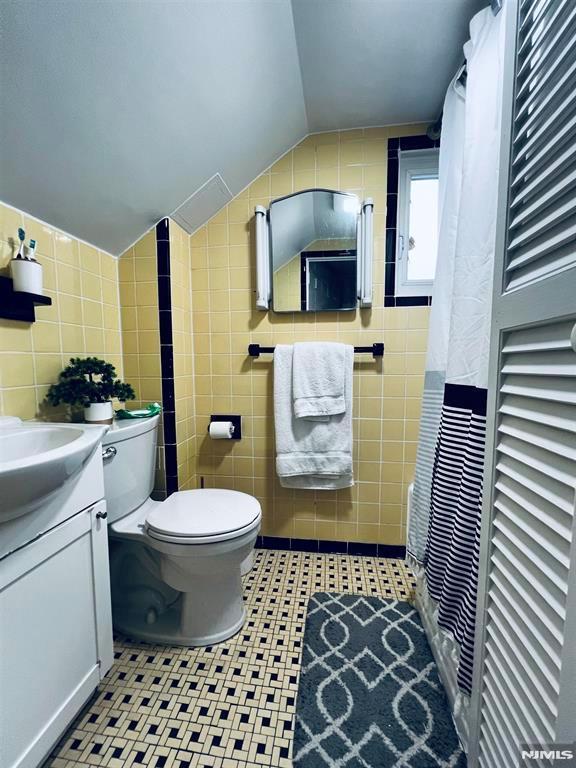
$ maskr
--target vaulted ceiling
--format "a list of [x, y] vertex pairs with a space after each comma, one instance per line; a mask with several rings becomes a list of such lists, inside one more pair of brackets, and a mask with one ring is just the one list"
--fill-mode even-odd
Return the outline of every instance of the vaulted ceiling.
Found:
[[[130, 0], [12, 0], [0, 4], [0, 105], [0, 199], [112, 253], [119, 254], [161, 217], [170, 214], [217, 173], [234, 195], [310, 131], [433, 120], [437, 116], [450, 75], [460, 61], [469, 19], [480, 5], [477, 0]], [[222, 198], [203, 200], [206, 215], [214, 214]]]

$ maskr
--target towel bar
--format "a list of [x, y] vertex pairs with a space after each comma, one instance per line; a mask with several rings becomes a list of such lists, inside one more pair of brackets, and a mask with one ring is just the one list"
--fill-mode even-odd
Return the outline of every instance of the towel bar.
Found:
[[[369, 346], [354, 346], [354, 353], [368, 353], [372, 354], [374, 358], [383, 357], [384, 353], [384, 342], [374, 343]], [[276, 347], [270, 347], [260, 346], [260, 344], [255, 343], [248, 345], [248, 354], [252, 357], [258, 357], [264, 353], [273, 353]]]

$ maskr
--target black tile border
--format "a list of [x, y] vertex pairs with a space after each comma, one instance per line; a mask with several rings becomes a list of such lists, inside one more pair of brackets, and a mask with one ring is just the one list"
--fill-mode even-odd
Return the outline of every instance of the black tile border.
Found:
[[166, 444], [165, 447], [165, 456], [166, 464], [170, 464], [172, 466], [177, 466], [177, 448], [175, 444]]
[[170, 276], [170, 247], [169, 240], [159, 240], [157, 231], [157, 272], [158, 276]]
[[173, 344], [172, 323], [172, 315], [171, 310], [159, 310], [159, 324], [160, 338], [164, 344]]
[[162, 400], [163, 408], [169, 411], [175, 411], [175, 404], [174, 383], [173, 378], [167, 378], [162, 378]]
[[419, 134], [421, 135], [405, 136], [399, 138], [399, 149], [404, 151], [424, 149], [438, 148], [440, 144], [439, 140], [432, 140], [426, 135]]
[[162, 339], [161, 342], [160, 352], [161, 364], [162, 380], [166, 379], [173, 382], [174, 378], [173, 344], [170, 342], [162, 343]]
[[390, 545], [370, 543], [308, 539], [262, 536], [258, 536], [256, 547], [262, 549], [305, 552], [323, 554], [344, 554], [358, 556], [367, 556], [400, 559], [404, 559], [406, 554], [406, 547], [399, 545]]
[[178, 475], [174, 475], [166, 474], [166, 495], [167, 497], [179, 490], [179, 486]]
[[412, 296], [410, 297], [396, 297], [395, 302], [395, 307], [420, 306], [429, 306], [431, 303], [431, 297], [425, 296]]
[[164, 455], [166, 489], [167, 497], [178, 490], [178, 469], [176, 435], [175, 393], [174, 382], [174, 362], [171, 293], [169, 219], [164, 217], [156, 226], [156, 247], [160, 348], [162, 388]]
[[158, 289], [159, 310], [171, 312], [171, 277], [168, 275], [158, 275], [157, 281]]
[[[176, 445], [176, 424], [175, 411], [167, 410], [163, 410], [164, 440], [165, 445]], [[167, 466], [167, 469], [173, 469], [173, 466]], [[175, 474], [173, 471], [171, 474]]]
[[431, 296], [396, 297], [395, 292], [397, 216], [399, 180], [399, 150], [407, 150], [426, 149], [439, 147], [439, 141], [433, 141], [424, 135], [389, 138], [387, 152], [387, 203], [386, 226], [385, 263], [385, 274], [384, 307], [393, 307], [426, 306], [431, 304]]

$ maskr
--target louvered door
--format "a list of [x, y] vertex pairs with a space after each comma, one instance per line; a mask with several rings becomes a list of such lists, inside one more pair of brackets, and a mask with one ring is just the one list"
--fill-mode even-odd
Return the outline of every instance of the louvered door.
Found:
[[576, 544], [575, 515], [576, 463], [576, 242], [576, 4], [570, 0], [505, 0], [508, 30], [507, 61], [504, 89], [503, 164], [495, 274], [488, 423], [488, 455], [482, 537], [474, 690], [471, 706], [470, 767], [506, 768], [520, 764], [520, 744], [570, 743], [576, 739]]

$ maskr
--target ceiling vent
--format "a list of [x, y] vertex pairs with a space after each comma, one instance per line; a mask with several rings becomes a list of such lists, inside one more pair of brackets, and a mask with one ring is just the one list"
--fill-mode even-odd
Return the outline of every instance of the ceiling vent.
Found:
[[183, 203], [171, 214], [171, 218], [175, 221], [187, 232], [191, 234], [204, 224], [232, 199], [233, 195], [220, 174], [216, 173], [200, 187]]

